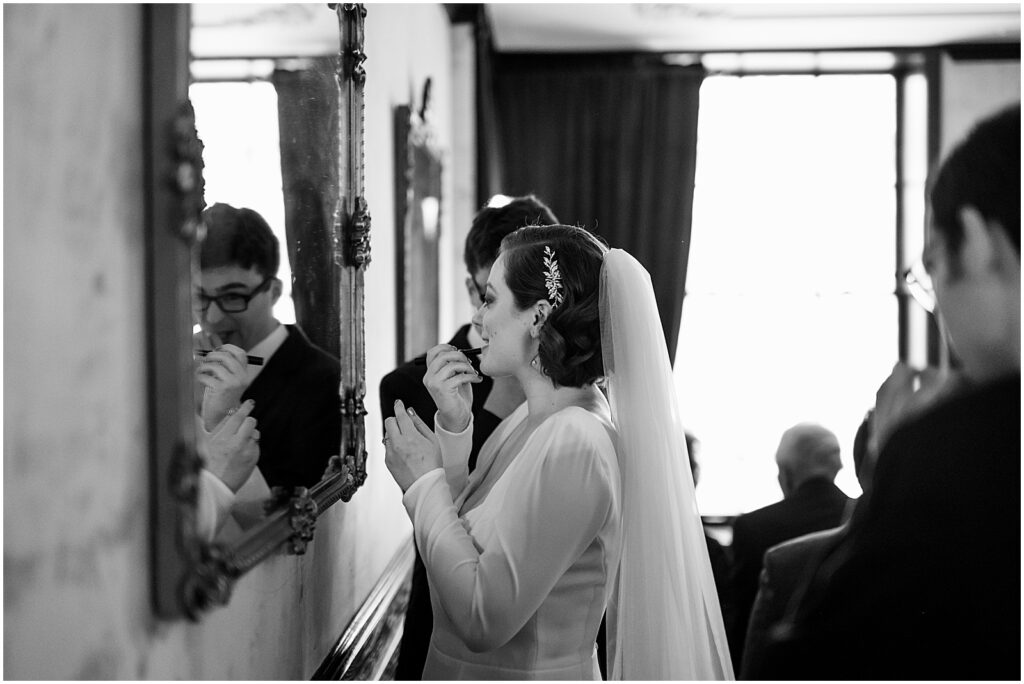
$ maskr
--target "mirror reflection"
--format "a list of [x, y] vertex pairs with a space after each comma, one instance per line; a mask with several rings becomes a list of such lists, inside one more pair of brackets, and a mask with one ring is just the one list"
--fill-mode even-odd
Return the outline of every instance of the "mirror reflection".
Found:
[[[189, 92], [196, 115], [196, 128], [204, 147], [205, 237], [192, 252], [192, 300], [197, 448], [205, 463], [200, 475], [198, 518], [199, 534], [208, 541], [230, 541], [264, 517], [267, 498], [320, 482], [331, 456], [339, 453], [341, 431], [338, 314], [328, 232], [337, 195], [336, 86], [333, 68], [338, 42], [337, 16], [324, 5], [194, 5], [192, 13], [192, 81]], [[299, 45], [292, 37], [301, 33], [308, 39]]]

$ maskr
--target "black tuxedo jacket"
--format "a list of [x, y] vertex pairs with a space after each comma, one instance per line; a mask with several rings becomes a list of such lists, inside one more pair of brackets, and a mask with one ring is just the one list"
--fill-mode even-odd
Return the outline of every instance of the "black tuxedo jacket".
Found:
[[765, 657], [765, 677], [781, 679], [1020, 679], [1020, 538], [1021, 384], [1019, 374], [954, 397], [896, 430], [884, 446], [877, 463], [872, 489], [856, 507], [844, 538], [820, 564], [792, 621], [773, 641]]
[[839, 527], [812, 533], [784, 542], [771, 548], [765, 553], [758, 591], [750, 615], [740, 671], [736, 674], [743, 680], [759, 680], [764, 678], [762, 662], [766, 642], [775, 626], [782, 622], [786, 614], [787, 608], [802, 584], [827, 552], [836, 545], [847, 528]]
[[310, 342], [298, 326], [286, 325], [288, 336], [242, 396], [242, 400], [253, 399], [255, 404], [250, 415], [257, 420], [257, 428], [260, 432], [260, 454], [258, 466], [269, 486], [298, 486], [311, 487], [321, 479], [330, 457], [339, 453], [341, 435], [340, 364], [338, 360]]
[[[400, 399], [407, 407], [411, 406], [430, 428], [434, 429], [434, 417], [436, 406], [423, 384], [427, 366], [416, 363], [426, 358], [424, 354], [415, 359], [405, 362], [382, 379], [379, 390], [382, 420], [394, 416], [394, 401]], [[481, 382], [473, 385], [473, 401], [474, 431], [469, 466], [471, 472], [474, 468], [479, 450], [483, 443], [500, 421], [497, 417], [482, 408], [493, 386], [493, 380], [484, 374]], [[460, 328], [448, 343], [460, 349], [469, 348], [468, 334], [471, 325], [467, 324]]]
[[705, 539], [720, 606], [723, 612], [731, 602], [729, 597], [731, 589], [730, 576], [732, 565], [731, 552], [716, 539], [705, 532]]
[[[432, 610], [425, 568], [417, 548], [415, 558], [409, 600], [395, 675], [396, 680], [420, 680], [432, 631]], [[382, 420], [394, 415], [394, 400], [401, 399], [406, 406], [412, 406], [428, 426], [433, 429], [436, 406], [422, 382], [426, 371], [426, 365], [418, 365], [415, 359], [403, 364], [383, 378], [380, 384], [380, 395]], [[493, 380], [485, 375], [483, 381], [473, 386], [473, 407], [474, 425], [472, 446], [469, 461], [470, 472], [474, 469], [479, 450], [483, 443], [500, 422], [496, 415], [484, 410], [483, 405], [493, 386]], [[468, 333], [470, 328], [469, 323], [461, 328], [448, 343], [461, 349], [469, 347]]]
[[772, 546], [808, 533], [836, 527], [841, 523], [850, 499], [832, 482], [823, 478], [816, 478], [802, 483], [789, 498], [740, 516], [735, 520], [732, 546], [733, 562], [731, 604], [726, 612], [728, 616], [728, 640], [735, 671], [739, 671], [750, 613], [756, 595], [765, 552]]

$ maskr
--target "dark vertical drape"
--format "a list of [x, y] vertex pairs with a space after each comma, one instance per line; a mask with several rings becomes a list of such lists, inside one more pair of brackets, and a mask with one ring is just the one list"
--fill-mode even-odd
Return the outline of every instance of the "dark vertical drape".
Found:
[[690, 240], [695, 168], [699, 89], [705, 73], [700, 67], [669, 66], [656, 57], [637, 55], [498, 55], [494, 57], [494, 97], [497, 125], [486, 131], [501, 149], [502, 192], [513, 195], [533, 192], [549, 204], [563, 223], [582, 225], [603, 237], [611, 246], [626, 249], [651, 273], [670, 356], [673, 360], [678, 338]]
[[298, 71], [275, 70], [271, 78], [278, 94], [280, 149], [288, 257], [292, 268], [292, 290], [297, 322], [314, 344], [340, 358], [340, 322], [337, 281], [333, 278], [331, 230], [337, 201], [338, 173], [337, 163], [338, 89], [334, 73], [335, 58], [324, 58], [315, 61], [310, 68]]
[[495, 96], [495, 69], [493, 39], [487, 15], [482, 5], [478, 5], [478, 9], [474, 18], [475, 58], [476, 67], [475, 71], [477, 144], [477, 206], [482, 208], [493, 195], [505, 192], [503, 178], [503, 150], [498, 132], [500, 127]]

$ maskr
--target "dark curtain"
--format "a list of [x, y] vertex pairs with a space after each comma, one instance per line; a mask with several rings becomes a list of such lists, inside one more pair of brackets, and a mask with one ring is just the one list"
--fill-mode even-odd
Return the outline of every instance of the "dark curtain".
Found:
[[667, 65], [658, 57], [647, 55], [493, 55], [493, 93], [496, 115], [494, 125], [481, 131], [491, 139], [480, 146], [498, 145], [502, 192], [512, 195], [535, 193], [548, 204], [563, 223], [580, 225], [602, 236], [610, 246], [627, 250], [650, 271], [670, 355], [673, 361], [678, 338], [689, 251], [694, 183], [699, 89], [704, 76], [703, 68]]
[[309, 68], [297, 71], [276, 69], [271, 76], [278, 96], [280, 150], [288, 257], [292, 268], [292, 292], [297, 322], [313, 343], [340, 358], [340, 329], [339, 290], [333, 265], [334, 248], [331, 237], [337, 195], [338, 179], [337, 138], [339, 93], [334, 70], [334, 57], [314, 60]]
[[476, 94], [476, 122], [478, 133], [477, 156], [477, 207], [484, 207], [491, 196], [504, 192], [501, 137], [496, 133], [500, 128], [495, 97], [495, 72], [493, 38], [487, 14], [482, 5], [478, 5], [473, 18], [476, 60], [475, 82]]

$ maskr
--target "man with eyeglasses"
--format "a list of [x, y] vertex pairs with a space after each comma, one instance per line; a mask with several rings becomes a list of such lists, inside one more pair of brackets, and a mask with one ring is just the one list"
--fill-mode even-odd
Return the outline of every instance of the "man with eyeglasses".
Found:
[[923, 679], [1020, 680], [1020, 489], [1021, 433], [1020, 332], [1020, 175], [1021, 125], [1019, 104], [980, 123], [945, 160], [930, 185], [931, 217], [923, 262], [932, 283], [917, 281], [932, 293], [959, 364], [957, 370], [921, 374], [899, 363], [877, 393], [872, 433], [877, 456], [872, 486], [858, 504], [842, 541], [821, 561], [782, 622], [777, 624], [762, 676], [769, 679]]
[[[488, 277], [502, 239], [522, 226], [558, 224], [558, 220], [547, 206], [533, 195], [511, 198], [497, 194], [475, 217], [465, 242], [464, 261], [468, 272], [465, 283], [470, 303], [475, 311], [483, 302]], [[421, 677], [432, 630], [432, 613], [425, 569], [417, 549], [410, 595], [395, 676], [396, 680], [417, 680]], [[482, 375], [482, 382], [473, 385], [473, 405], [474, 427], [469, 469], [473, 470], [480, 447], [496, 426], [526, 399], [515, 378], [492, 378]], [[403, 364], [383, 378], [380, 385], [382, 420], [394, 415], [394, 401], [400, 399], [411, 408], [433, 429], [433, 419], [436, 409], [432, 399], [422, 383], [426, 368], [414, 359]], [[458, 349], [475, 348], [484, 344], [478, 330], [468, 322], [459, 329], [449, 343]]]
[[[211, 432], [227, 415], [249, 400], [253, 402], [250, 415], [258, 423], [259, 445], [258, 468], [268, 486], [311, 487], [321, 479], [330, 457], [339, 452], [341, 433], [339, 386], [340, 361], [310, 342], [298, 325], [283, 325], [274, 317], [273, 306], [282, 294], [282, 283], [276, 276], [280, 260], [279, 243], [265, 220], [254, 210], [217, 203], [202, 212], [207, 234], [199, 247], [199, 271], [193, 285], [193, 313], [202, 330], [193, 337], [196, 348], [208, 352], [198, 359], [197, 380], [204, 388], [201, 410], [204, 430]], [[248, 364], [247, 357], [262, 357], [262, 365]]]

